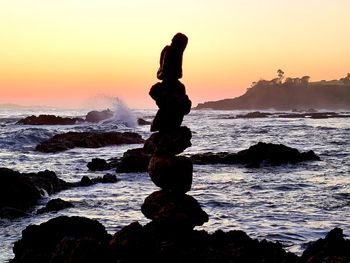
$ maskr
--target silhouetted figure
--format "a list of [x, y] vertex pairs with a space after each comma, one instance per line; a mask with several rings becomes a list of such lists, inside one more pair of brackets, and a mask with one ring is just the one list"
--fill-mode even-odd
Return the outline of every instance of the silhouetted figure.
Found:
[[183, 54], [188, 42], [188, 37], [181, 33], [177, 33], [173, 38], [170, 46], [167, 46], [162, 50], [160, 58], [160, 67], [157, 73], [157, 78], [161, 80], [176, 80], [182, 78], [182, 58]]

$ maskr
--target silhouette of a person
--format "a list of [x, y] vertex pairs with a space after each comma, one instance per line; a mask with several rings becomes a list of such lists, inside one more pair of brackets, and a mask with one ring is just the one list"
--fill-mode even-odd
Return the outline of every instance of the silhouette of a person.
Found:
[[168, 45], [164, 47], [161, 53], [160, 60], [160, 67], [157, 73], [157, 78], [161, 80], [177, 80], [182, 78], [182, 61], [183, 53], [187, 45], [188, 41], [187, 36], [181, 33], [177, 33], [173, 38], [170, 46]]

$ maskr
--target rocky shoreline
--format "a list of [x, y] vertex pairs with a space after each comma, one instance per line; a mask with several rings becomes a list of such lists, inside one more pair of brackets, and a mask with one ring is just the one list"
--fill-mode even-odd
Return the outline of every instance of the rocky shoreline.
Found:
[[[86, 176], [82, 177], [81, 181], [71, 183], [58, 178], [55, 172], [47, 170], [36, 173], [22, 173], [6, 168], [0, 168], [0, 218], [15, 218], [27, 215], [27, 211], [34, 207], [43, 196], [47, 195], [51, 195], [58, 192], [75, 187], [80, 187], [89, 186], [98, 183], [114, 183], [118, 181], [115, 175], [107, 174], [102, 177], [99, 177], [91, 179]], [[50, 211], [57, 211], [70, 206], [62, 200], [50, 204], [44, 210], [38, 211], [38, 213]]]
[[40, 263], [54, 262], [77, 263], [97, 262], [106, 263], [118, 262], [122, 263], [131, 262], [201, 262], [205, 263], [228, 262], [244, 263], [248, 262], [283, 263], [350, 263], [350, 240], [344, 238], [342, 229], [337, 228], [331, 230], [324, 238], [311, 242], [300, 256], [286, 251], [280, 243], [254, 239], [250, 238], [244, 231], [236, 230], [225, 232], [218, 230], [212, 234], [202, 230], [179, 231], [178, 229], [172, 231], [166, 230], [153, 221], [143, 226], [137, 222], [134, 222], [112, 235], [108, 234], [103, 225], [97, 221], [81, 217], [72, 217], [60, 216], [39, 225], [32, 225], [23, 230], [21, 239], [15, 243], [13, 249], [15, 256], [10, 262], [17, 263], [35, 262]]

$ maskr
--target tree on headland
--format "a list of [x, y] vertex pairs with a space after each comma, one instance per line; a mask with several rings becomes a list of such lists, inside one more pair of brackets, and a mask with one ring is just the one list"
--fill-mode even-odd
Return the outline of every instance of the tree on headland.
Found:
[[282, 83], [284, 76], [284, 71], [280, 69], [278, 69], [277, 72], [278, 77], [279, 81], [279, 83]]
[[340, 81], [342, 81], [345, 85], [349, 85], [350, 83], [350, 73], [347, 73], [346, 77], [340, 79]]

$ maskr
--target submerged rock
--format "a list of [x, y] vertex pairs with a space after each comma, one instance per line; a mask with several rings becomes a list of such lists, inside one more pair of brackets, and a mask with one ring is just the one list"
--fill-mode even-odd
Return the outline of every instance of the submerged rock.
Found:
[[192, 161], [196, 164], [216, 164], [220, 163], [225, 164], [244, 164], [248, 165], [252, 167], [257, 167], [261, 164], [264, 163], [272, 165], [279, 165], [289, 163], [296, 163], [306, 161], [317, 161], [321, 159], [311, 150], [306, 152], [300, 152], [296, 149], [280, 144], [276, 144], [259, 142], [258, 144], [252, 146], [248, 149], [240, 151], [237, 153], [229, 153], [225, 152], [217, 153], [209, 153], [195, 154], [191, 156]]
[[70, 132], [62, 134], [58, 134], [47, 140], [41, 143], [36, 146], [36, 150], [41, 152], [52, 153], [63, 151], [77, 147], [88, 148], [98, 148], [112, 145], [129, 144], [134, 144], [143, 143], [144, 141], [140, 135], [136, 133], [128, 132]]
[[73, 125], [79, 123], [84, 122], [84, 119], [80, 118], [75, 118], [63, 117], [52, 115], [42, 115], [36, 116], [32, 115], [22, 119], [17, 122], [17, 124], [32, 125]]
[[69, 208], [75, 206], [70, 202], [66, 201], [59, 198], [55, 198], [57, 199], [53, 199], [48, 202], [45, 207], [42, 208], [37, 210], [37, 214], [40, 214], [50, 212], [56, 212], [62, 210], [66, 208]]

